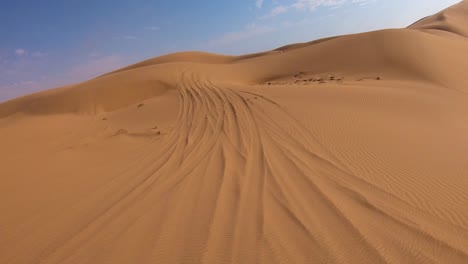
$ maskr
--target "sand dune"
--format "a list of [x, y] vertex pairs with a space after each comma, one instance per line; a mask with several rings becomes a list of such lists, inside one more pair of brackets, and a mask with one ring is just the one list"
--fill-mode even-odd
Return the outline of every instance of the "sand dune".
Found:
[[456, 36], [468, 37], [468, 29], [466, 26], [468, 22], [468, 18], [466, 15], [468, 11], [468, 1], [463, 1], [458, 4], [448, 8], [436, 14], [422, 19], [411, 25], [409, 28], [413, 28], [437, 34], [437, 33], [442, 34], [446, 36], [450, 33]]
[[286, 46], [272, 51], [235, 57], [196, 52], [177, 53], [144, 61], [79, 84], [29, 95], [0, 104], [0, 263], [382, 263], [468, 263], [468, 79], [466, 75], [468, 68], [468, 0], [418, 22], [405, 29], [384, 30], [344, 36]]

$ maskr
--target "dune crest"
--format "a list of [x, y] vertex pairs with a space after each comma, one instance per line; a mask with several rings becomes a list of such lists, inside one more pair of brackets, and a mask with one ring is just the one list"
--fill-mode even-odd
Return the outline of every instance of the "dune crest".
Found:
[[411, 25], [409, 28], [418, 29], [430, 32], [442, 34], [447, 33], [451, 33], [465, 38], [468, 37], [468, 29], [466, 25], [468, 24], [468, 18], [466, 15], [468, 12], [468, 1], [464, 0], [459, 3], [444, 10], [436, 14], [422, 19]]
[[394, 29], [342, 36], [285, 46], [271, 51], [235, 57], [197, 52], [177, 53], [147, 60], [82, 83], [16, 98], [0, 105], [0, 263], [361, 263], [468, 263], [468, 123], [467, 32], [468, 0], [420, 21], [405, 29]]

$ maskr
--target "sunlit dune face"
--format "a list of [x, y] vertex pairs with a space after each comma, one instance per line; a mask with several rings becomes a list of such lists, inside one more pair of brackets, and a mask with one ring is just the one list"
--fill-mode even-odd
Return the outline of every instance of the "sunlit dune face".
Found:
[[[468, 0], [402, 29], [389, 29], [334, 37], [288, 45], [268, 51], [235, 56], [201, 52], [180, 52], [149, 59], [99, 76], [88, 81], [12, 99], [0, 105], [0, 263], [338, 263], [468, 263], [468, 161], [468, 96], [466, 23], [468, 16]], [[297, 1], [261, 18], [265, 20], [292, 12], [308, 12], [312, 9], [370, 4], [366, 1]], [[267, 1], [255, 1], [255, 10], [268, 7]], [[118, 40], [133, 41], [139, 38], [130, 34]], [[146, 26], [148, 31], [159, 33], [162, 27]], [[17, 49], [18, 56], [30, 56], [30, 51]], [[226, 40], [245, 35], [232, 33]], [[258, 26], [250, 26], [248, 33], [257, 30]]]

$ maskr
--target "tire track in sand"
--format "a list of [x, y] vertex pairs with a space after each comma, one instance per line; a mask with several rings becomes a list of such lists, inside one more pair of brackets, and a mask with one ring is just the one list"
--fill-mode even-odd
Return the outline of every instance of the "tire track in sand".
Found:
[[[0, 257], [0, 263], [116, 263], [156, 263], [468, 263], [468, 232], [466, 227], [453, 225], [408, 203], [352, 174], [343, 163], [320, 144], [302, 124], [277, 103], [261, 95], [246, 91], [244, 87], [217, 84], [194, 73], [183, 72], [178, 86], [180, 101], [178, 120], [173, 131], [159, 150], [150, 149], [143, 159], [137, 161], [106, 185], [101, 187], [63, 211], [50, 225], [35, 229], [33, 224], [25, 224], [25, 230], [32, 230], [15, 248], [36, 247], [32, 255], [17, 257], [22, 254], [15, 249]], [[29, 237], [40, 238], [44, 245], [33, 245]], [[44, 214], [36, 219], [47, 218], [51, 214]]]

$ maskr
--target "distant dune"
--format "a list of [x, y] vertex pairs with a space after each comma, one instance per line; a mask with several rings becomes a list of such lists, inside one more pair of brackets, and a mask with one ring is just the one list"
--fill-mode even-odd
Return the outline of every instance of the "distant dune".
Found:
[[468, 0], [421, 20], [406, 28], [355, 34], [290, 45], [266, 52], [241, 56], [228, 56], [197, 52], [181, 52], [147, 60], [82, 83], [16, 98], [0, 105], [0, 263], [292, 263], [468, 263]]

